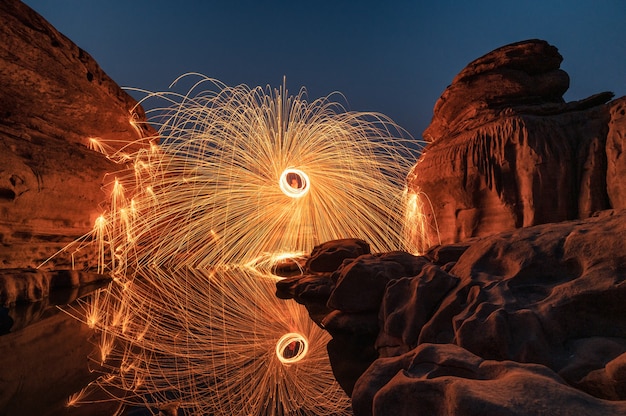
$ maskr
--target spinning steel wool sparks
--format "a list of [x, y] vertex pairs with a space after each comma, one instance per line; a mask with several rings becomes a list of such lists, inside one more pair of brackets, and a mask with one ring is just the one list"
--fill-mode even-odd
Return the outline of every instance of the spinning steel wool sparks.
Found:
[[[118, 172], [113, 186], [106, 244], [111, 262], [102, 267], [113, 272], [130, 267], [214, 267], [225, 264], [249, 264], [259, 257], [287, 252], [309, 252], [317, 244], [339, 238], [358, 237], [368, 242], [374, 251], [405, 250], [419, 252], [419, 240], [409, 236], [422, 226], [420, 210], [410, 222], [405, 222], [407, 199], [405, 187], [406, 176], [417, 159], [417, 149], [401, 138], [402, 130], [381, 114], [348, 112], [328, 97], [308, 103], [303, 89], [297, 96], [288, 96], [285, 87], [273, 91], [243, 86], [228, 87], [203, 77], [187, 94], [153, 93], [145, 98], [166, 100], [171, 106], [148, 111], [148, 115], [159, 114], [150, 123], [159, 126], [160, 143], [131, 154], [118, 153], [110, 156], [134, 167], [127, 172]], [[218, 91], [196, 91], [207, 83], [218, 85]]]
[[[150, 145], [133, 152], [107, 152], [111, 147], [91, 137], [89, 146], [123, 165], [111, 185], [109, 211], [97, 219], [93, 232], [67, 249], [79, 250], [89, 243], [96, 250], [98, 271], [113, 276], [111, 286], [84, 305], [86, 323], [100, 332], [100, 353], [94, 360], [105, 368], [105, 374], [70, 400], [70, 405], [89, 401], [87, 393], [96, 385], [107, 391], [122, 391], [114, 398], [127, 405], [141, 404], [156, 410], [170, 406], [185, 414], [306, 414], [319, 415], [348, 413], [351, 404], [333, 378], [325, 351], [329, 335], [314, 325], [299, 305], [276, 298], [269, 271], [276, 261], [310, 252], [315, 245], [333, 239], [357, 237], [367, 241], [374, 251], [420, 251], [423, 219], [418, 199], [406, 194], [405, 179], [416, 160], [418, 149], [403, 137], [403, 131], [381, 114], [349, 112], [328, 97], [308, 102], [304, 89], [296, 96], [288, 96], [286, 87], [273, 91], [268, 88], [229, 87], [202, 76], [186, 94], [149, 93], [145, 100], [164, 100], [169, 106], [148, 111], [152, 124], [159, 127], [159, 138], [146, 138]], [[208, 84], [218, 88], [201, 89]]]

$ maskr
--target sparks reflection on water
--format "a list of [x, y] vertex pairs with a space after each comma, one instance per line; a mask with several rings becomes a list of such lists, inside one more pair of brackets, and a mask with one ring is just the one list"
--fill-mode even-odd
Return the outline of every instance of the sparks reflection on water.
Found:
[[[142, 405], [154, 409], [173, 404], [184, 414], [265, 414], [269, 415], [296, 414], [324, 415], [347, 414], [350, 408], [349, 399], [334, 380], [325, 347], [331, 336], [311, 321], [304, 307], [292, 301], [279, 300], [275, 295], [275, 278], [247, 268], [224, 269], [219, 272], [191, 269], [181, 269], [169, 272], [157, 268], [144, 270], [145, 275], [124, 286], [114, 281], [108, 289], [99, 293], [89, 307], [97, 306], [98, 316], [91, 321], [100, 334], [101, 350], [108, 353], [92, 357], [96, 365], [104, 365], [105, 373], [88, 388], [125, 392], [117, 398], [127, 405]], [[89, 394], [86, 390], [83, 401], [88, 401]]]
[[[328, 97], [308, 102], [304, 89], [297, 96], [289, 96], [285, 87], [275, 90], [243, 86], [229, 87], [203, 76], [187, 93], [148, 93], [146, 100], [162, 100], [168, 105], [148, 112], [151, 124], [159, 127], [159, 139], [133, 152], [109, 151], [113, 148], [90, 137], [88, 145], [122, 164], [119, 172], [111, 175], [109, 211], [97, 220], [92, 235], [97, 254], [98, 272], [108, 273], [115, 279], [108, 290], [99, 292], [85, 306], [86, 322], [100, 333], [100, 352], [93, 362], [105, 367], [104, 375], [70, 400], [73, 404], [88, 401], [88, 390], [99, 386], [125, 405], [143, 404], [157, 410], [171, 405], [186, 414], [283, 414], [340, 415], [349, 411], [350, 402], [334, 380], [325, 350], [329, 335], [313, 324], [302, 306], [276, 298], [274, 283], [267, 273], [279, 259], [299, 257], [320, 243], [334, 239], [356, 237], [366, 240], [374, 251], [422, 251], [423, 220], [418, 199], [408, 196], [404, 179], [417, 158], [417, 149], [401, 138], [405, 133], [382, 114], [349, 112]], [[90, 239], [85, 237], [67, 250], [80, 250]]]

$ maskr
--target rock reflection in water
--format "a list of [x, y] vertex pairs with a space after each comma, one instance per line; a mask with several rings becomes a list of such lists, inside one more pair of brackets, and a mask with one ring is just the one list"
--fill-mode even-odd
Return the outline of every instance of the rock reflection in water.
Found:
[[117, 405], [110, 403], [97, 405], [89, 409], [84, 408], [66, 409], [65, 404], [69, 396], [97, 377], [89, 371], [88, 358], [95, 351], [94, 334], [87, 326], [60, 310], [57, 306], [70, 302], [95, 288], [91, 286], [73, 290], [55, 292], [52, 296], [41, 302], [21, 305], [8, 310], [8, 315], [13, 322], [8, 332], [0, 336], [0, 413], [4, 416], [43, 415], [58, 415], [77, 416], [99, 414], [112, 414]]

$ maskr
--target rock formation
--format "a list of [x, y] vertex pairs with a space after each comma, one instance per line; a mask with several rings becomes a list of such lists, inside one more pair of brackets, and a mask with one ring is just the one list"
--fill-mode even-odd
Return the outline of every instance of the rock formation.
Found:
[[46, 295], [50, 286], [79, 283], [94, 278], [84, 274], [67, 279], [55, 271], [71, 269], [73, 265], [80, 269], [86, 254], [56, 257], [41, 269], [21, 274], [20, 270], [36, 268], [70, 242], [90, 231], [96, 218], [105, 208], [100, 204], [107, 199], [106, 187], [113, 179], [106, 175], [120, 168], [101, 154], [89, 148], [91, 137], [112, 144], [115, 149], [156, 133], [145, 124], [145, 115], [134, 99], [119, 88], [87, 53], [78, 47], [27, 6], [17, 0], [3, 0], [0, 4], [0, 80], [2, 98], [0, 102], [0, 305], [23, 299], [37, 300]]
[[[304, 276], [288, 278], [277, 283], [278, 296], [292, 297], [316, 313], [310, 315], [334, 337], [329, 352], [337, 378], [352, 397], [355, 415], [542, 415], [621, 414], [626, 411], [626, 320], [626, 241], [626, 211], [604, 211], [601, 216], [575, 221], [528, 227], [483, 238], [449, 248], [438, 247], [422, 257], [404, 253], [364, 254], [356, 257], [347, 250], [344, 260], [335, 271], [306, 271]], [[325, 253], [342, 251], [344, 241], [325, 243], [325, 250], [317, 250], [313, 262], [322, 262]]]
[[626, 96], [616, 101], [610, 106], [610, 119], [606, 145], [607, 163], [607, 188], [610, 201], [613, 207], [622, 209], [626, 207], [626, 182], [624, 178], [626, 175], [626, 153], [622, 153], [626, 146]]
[[[412, 190], [428, 197], [443, 242], [420, 257], [403, 252], [371, 253], [365, 241], [349, 239], [326, 243], [316, 248], [304, 267], [305, 274], [278, 281], [277, 295], [304, 303], [312, 318], [334, 337], [327, 347], [337, 380], [353, 399], [354, 415], [571, 415], [626, 414], [626, 241], [626, 186], [621, 178], [625, 174], [626, 98], [611, 101], [609, 92], [568, 104], [561, 99], [568, 86], [568, 75], [558, 68], [562, 59], [555, 48], [542, 41], [534, 40], [505, 46], [473, 62], [457, 76], [436, 105], [433, 121], [424, 136], [431, 141], [409, 179]], [[0, 102], [0, 304], [41, 299], [55, 286], [77, 286], [99, 276], [71, 271], [73, 264], [84, 262], [86, 255], [60, 256], [35, 269], [69, 242], [90, 231], [106, 197], [107, 174], [120, 167], [88, 147], [90, 138], [116, 141], [120, 147], [156, 133], [131, 121], [144, 122], [142, 110], [99, 68], [92, 58], [18, 0], [4, 0], [0, 5], [0, 82], [3, 98]], [[21, 373], [15, 375], [1, 398], [5, 403], [20, 399]], [[79, 343], [85, 328], [75, 321], [66, 333]], [[0, 309], [0, 332], [9, 331], [15, 322]], [[42, 377], [28, 389], [44, 391], [52, 379]], [[68, 360], [62, 346], [49, 347]], [[16, 362], [7, 343], [5, 358]], [[51, 333], [58, 346], [67, 342]], [[81, 357], [89, 353], [73, 347]], [[39, 363], [36, 374], [47, 366]]]
[[626, 147], [626, 97], [611, 101], [613, 93], [601, 93], [580, 101], [565, 103], [562, 97], [569, 84], [568, 75], [559, 68], [562, 59], [556, 48], [543, 41], [531, 40], [501, 47], [467, 65], [437, 101], [432, 122], [424, 134], [430, 142], [409, 177], [409, 187], [425, 201], [433, 232], [426, 238], [441, 241], [420, 257], [404, 253], [369, 253], [363, 241], [328, 242], [314, 250], [302, 275], [277, 282], [277, 295], [304, 303], [313, 319], [333, 336], [327, 348], [336, 377], [353, 401], [354, 415], [575, 415], [626, 414], [626, 203], [626, 163], [621, 151]]
[[559, 67], [562, 59], [556, 48], [541, 40], [530, 40], [501, 47], [472, 62], [458, 74], [436, 103], [432, 122], [423, 135], [429, 143], [409, 178], [409, 188], [428, 199], [427, 208], [432, 231], [428, 238], [431, 242], [448, 244], [515, 228], [588, 217], [598, 210], [624, 207], [624, 193], [618, 179], [626, 171], [620, 153], [626, 127], [624, 112], [626, 97], [607, 103], [614, 95], [608, 91], [579, 101], [566, 103], [562, 97], [569, 85], [569, 76]]

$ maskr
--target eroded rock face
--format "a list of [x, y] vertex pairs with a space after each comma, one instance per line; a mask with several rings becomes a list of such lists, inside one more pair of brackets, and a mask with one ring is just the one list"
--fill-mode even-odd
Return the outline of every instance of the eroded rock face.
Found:
[[[432, 231], [428, 241], [447, 244], [521, 227], [588, 217], [597, 211], [621, 205], [611, 204], [607, 195], [620, 194], [616, 173], [607, 177], [607, 137], [610, 125], [616, 156], [623, 136], [624, 122], [620, 120], [619, 100], [605, 105], [613, 96], [611, 92], [601, 93], [580, 101], [565, 103], [562, 96], [570, 84], [567, 74], [559, 68], [562, 58], [556, 48], [544, 41], [532, 40], [504, 46], [470, 63], [453, 81], [435, 105], [433, 120], [423, 135], [429, 142], [409, 178], [409, 186], [415, 193], [427, 196], [430, 203], [425, 203]], [[608, 164], [619, 170], [620, 160]]]
[[[329, 331], [342, 350], [329, 349], [336, 376], [352, 396], [355, 415], [474, 415], [491, 414], [514, 415], [539, 415], [620, 414], [626, 411], [626, 389], [624, 385], [626, 370], [626, 254], [626, 210], [606, 211], [589, 219], [528, 227], [473, 240], [470, 244], [436, 247], [424, 256], [391, 256], [404, 266], [390, 265], [384, 256], [365, 255], [343, 262], [335, 272], [311, 273], [290, 280], [287, 293], [311, 310], [327, 310], [313, 318]], [[304, 299], [298, 296], [319, 279], [326, 279], [326, 297]], [[365, 301], [361, 309], [354, 307], [361, 293]], [[381, 292], [380, 303], [375, 307], [372, 294]], [[384, 276], [384, 286], [370, 276]], [[341, 289], [341, 283], [353, 282]]]
[[347, 259], [353, 259], [365, 254], [370, 254], [370, 247], [365, 241], [358, 239], [344, 239], [323, 243], [315, 247], [306, 262], [305, 267], [309, 270], [316, 273], [321, 272], [330, 272], [334, 271]]
[[497, 117], [497, 108], [522, 105], [560, 104], [564, 102], [562, 97], [569, 87], [569, 75], [559, 67], [563, 59], [555, 47], [542, 40], [530, 40], [503, 46], [471, 62], [455, 77], [450, 85], [435, 104], [433, 121], [423, 134], [427, 141], [435, 141], [475, 126], [478, 117], [487, 118], [482, 113], [487, 111], [492, 118]]
[[130, 120], [143, 121], [144, 114], [141, 107], [135, 107], [136, 101], [120, 88], [99, 66], [91, 56], [58, 31], [33, 10], [18, 0], [5, 0], [0, 6], [0, 36], [3, 41], [0, 45], [0, 80], [2, 87], [2, 99], [0, 103], [0, 115], [3, 125], [10, 127], [17, 137], [41, 135], [46, 138], [56, 138], [86, 146], [89, 137], [118, 141], [113, 146], [119, 148], [141, 137], [140, 132], [147, 136], [153, 133], [145, 124], [130, 125]]
[[612, 206], [616, 209], [622, 209], [626, 208], [626, 181], [623, 180], [626, 176], [626, 144], [626, 97], [623, 97], [611, 103], [609, 129], [607, 137], [606, 151], [607, 155], [607, 183], [608, 195]]
[[[0, 112], [0, 269], [36, 268], [68, 243], [90, 231], [96, 218], [107, 208], [101, 204], [108, 198], [107, 187], [115, 178], [107, 175], [121, 168], [99, 153], [89, 149], [90, 138], [96, 138], [117, 148], [157, 133], [146, 125], [143, 110], [105, 74], [95, 61], [26, 5], [17, 0], [0, 1], [0, 83], [1, 87]], [[46, 269], [81, 267], [87, 253], [78, 253], [73, 257], [59, 255], [45, 265]]]
[[418, 348], [402, 356], [376, 361], [358, 381], [353, 398], [354, 415], [398, 415], [427, 416], [438, 415], [473, 416], [495, 415], [510, 416], [545, 415], [618, 415], [626, 411], [626, 402], [613, 402], [586, 395], [564, 383], [558, 375], [546, 367], [534, 364], [505, 361], [485, 360], [457, 346], [450, 344], [421, 344]]

